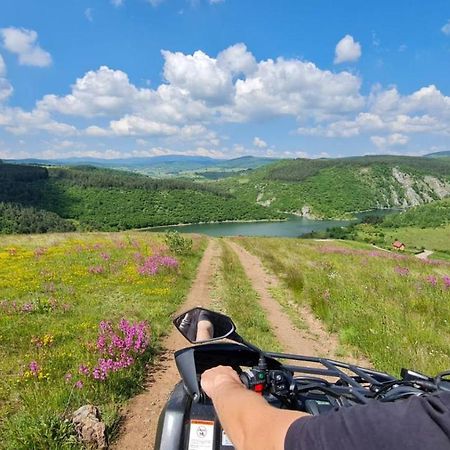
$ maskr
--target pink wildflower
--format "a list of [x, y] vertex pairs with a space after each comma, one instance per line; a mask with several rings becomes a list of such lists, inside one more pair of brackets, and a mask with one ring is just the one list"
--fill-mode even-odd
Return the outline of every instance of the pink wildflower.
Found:
[[101, 256], [102, 259], [106, 261], [110, 259], [110, 255], [108, 253], [104, 252], [102, 252], [100, 256]]
[[447, 289], [450, 288], [450, 276], [445, 276], [444, 275], [443, 280], [444, 285]]
[[156, 275], [162, 267], [173, 269], [179, 266], [178, 260], [172, 257], [168, 256], [153, 255], [147, 258], [143, 264], [138, 268], [138, 272], [142, 275]]
[[83, 375], [89, 375], [90, 373], [89, 367], [88, 367], [85, 365], [81, 364], [79, 367], [79, 373]]
[[40, 367], [36, 361], [32, 361], [31, 363], [30, 361], [29, 368], [30, 372], [35, 376], [37, 376], [40, 370]]
[[68, 372], [68, 374], [67, 372], [64, 378], [66, 382], [72, 381], [71, 380], [73, 376], [72, 373]]
[[24, 303], [26, 304], [22, 305], [22, 312], [29, 313], [27, 312], [32, 312], [34, 309], [34, 305], [31, 303]]
[[74, 385], [74, 387], [78, 389], [82, 389], [84, 385], [82, 381], [80, 380], [78, 380]]
[[437, 277], [433, 275], [429, 275], [426, 277], [426, 281], [430, 284], [434, 286], [437, 284]]
[[409, 273], [409, 269], [405, 267], [402, 267], [398, 266], [393, 270], [401, 276], [407, 276]]
[[89, 269], [89, 273], [98, 275], [104, 273], [104, 268], [101, 266], [91, 266]]

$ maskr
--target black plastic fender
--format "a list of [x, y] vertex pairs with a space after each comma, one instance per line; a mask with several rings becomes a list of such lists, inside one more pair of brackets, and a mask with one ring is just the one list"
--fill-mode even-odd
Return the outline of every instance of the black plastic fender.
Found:
[[190, 409], [191, 399], [186, 392], [181, 381], [175, 387], [168, 400], [159, 418], [157, 432], [155, 441], [154, 450], [184, 450], [184, 435], [186, 415]]

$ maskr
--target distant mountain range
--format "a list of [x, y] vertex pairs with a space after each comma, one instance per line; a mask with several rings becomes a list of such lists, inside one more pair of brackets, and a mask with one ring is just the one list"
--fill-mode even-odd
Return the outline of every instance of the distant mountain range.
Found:
[[442, 157], [450, 157], [450, 151], [439, 151], [441, 152], [436, 152], [425, 155], [427, 157], [439, 158]]
[[231, 159], [218, 159], [207, 157], [198, 156], [166, 155], [167, 156], [142, 157], [111, 159], [91, 158], [87, 157], [79, 158], [53, 159], [27, 159], [5, 160], [5, 162], [19, 164], [28, 164], [58, 166], [79, 166], [88, 165], [97, 167], [129, 170], [150, 175], [179, 175], [184, 172], [194, 171], [217, 170], [226, 170], [235, 171], [258, 168], [272, 163], [278, 161], [278, 159], [247, 156]]

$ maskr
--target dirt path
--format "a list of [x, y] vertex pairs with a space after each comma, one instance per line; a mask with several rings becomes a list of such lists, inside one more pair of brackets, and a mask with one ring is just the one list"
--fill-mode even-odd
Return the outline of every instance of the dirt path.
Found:
[[[261, 306], [265, 309], [267, 317], [271, 323], [276, 337], [286, 352], [314, 356], [321, 356], [331, 358], [336, 358], [339, 344], [337, 337], [327, 332], [319, 320], [306, 307], [298, 308], [298, 312], [306, 326], [304, 331], [296, 328], [281, 306], [270, 293], [270, 289], [279, 286], [279, 279], [267, 272], [259, 259], [234, 242], [227, 241], [231, 248], [236, 252], [247, 276], [260, 297]], [[369, 362], [361, 359], [357, 360], [345, 357], [347, 361], [369, 367]]]
[[427, 260], [429, 256], [433, 253], [433, 251], [427, 250], [423, 250], [422, 252], [415, 255], [418, 258], [423, 260]]
[[[124, 425], [120, 437], [111, 448], [117, 450], [148, 450], [153, 448], [159, 415], [172, 389], [179, 380], [179, 375], [173, 357], [174, 351], [186, 346], [186, 341], [177, 330], [173, 329], [163, 343], [164, 351], [158, 359], [148, 376], [145, 391], [135, 397], [129, 402], [125, 415]], [[185, 302], [180, 309], [180, 312], [196, 306], [207, 306], [210, 302], [210, 283], [217, 268], [220, 255], [220, 248], [216, 240], [210, 238], [209, 243], [199, 267], [196, 278]]]

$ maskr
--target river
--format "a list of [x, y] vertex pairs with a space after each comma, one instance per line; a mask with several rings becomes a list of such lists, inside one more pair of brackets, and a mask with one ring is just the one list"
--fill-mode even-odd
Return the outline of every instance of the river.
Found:
[[[313, 231], [318, 231], [333, 227], [346, 226], [357, 220], [313, 220], [295, 216], [291, 216], [287, 221], [280, 221], [236, 222], [232, 222], [212, 223], [185, 225], [161, 227], [155, 227], [144, 230], [157, 232], [166, 231], [172, 229], [185, 233], [198, 233], [216, 237], [225, 236], [267, 236], [290, 237], [298, 237]], [[382, 216], [399, 211], [395, 210], [382, 209], [384, 210], [375, 210], [356, 214], [359, 220], [365, 216], [372, 215]]]

